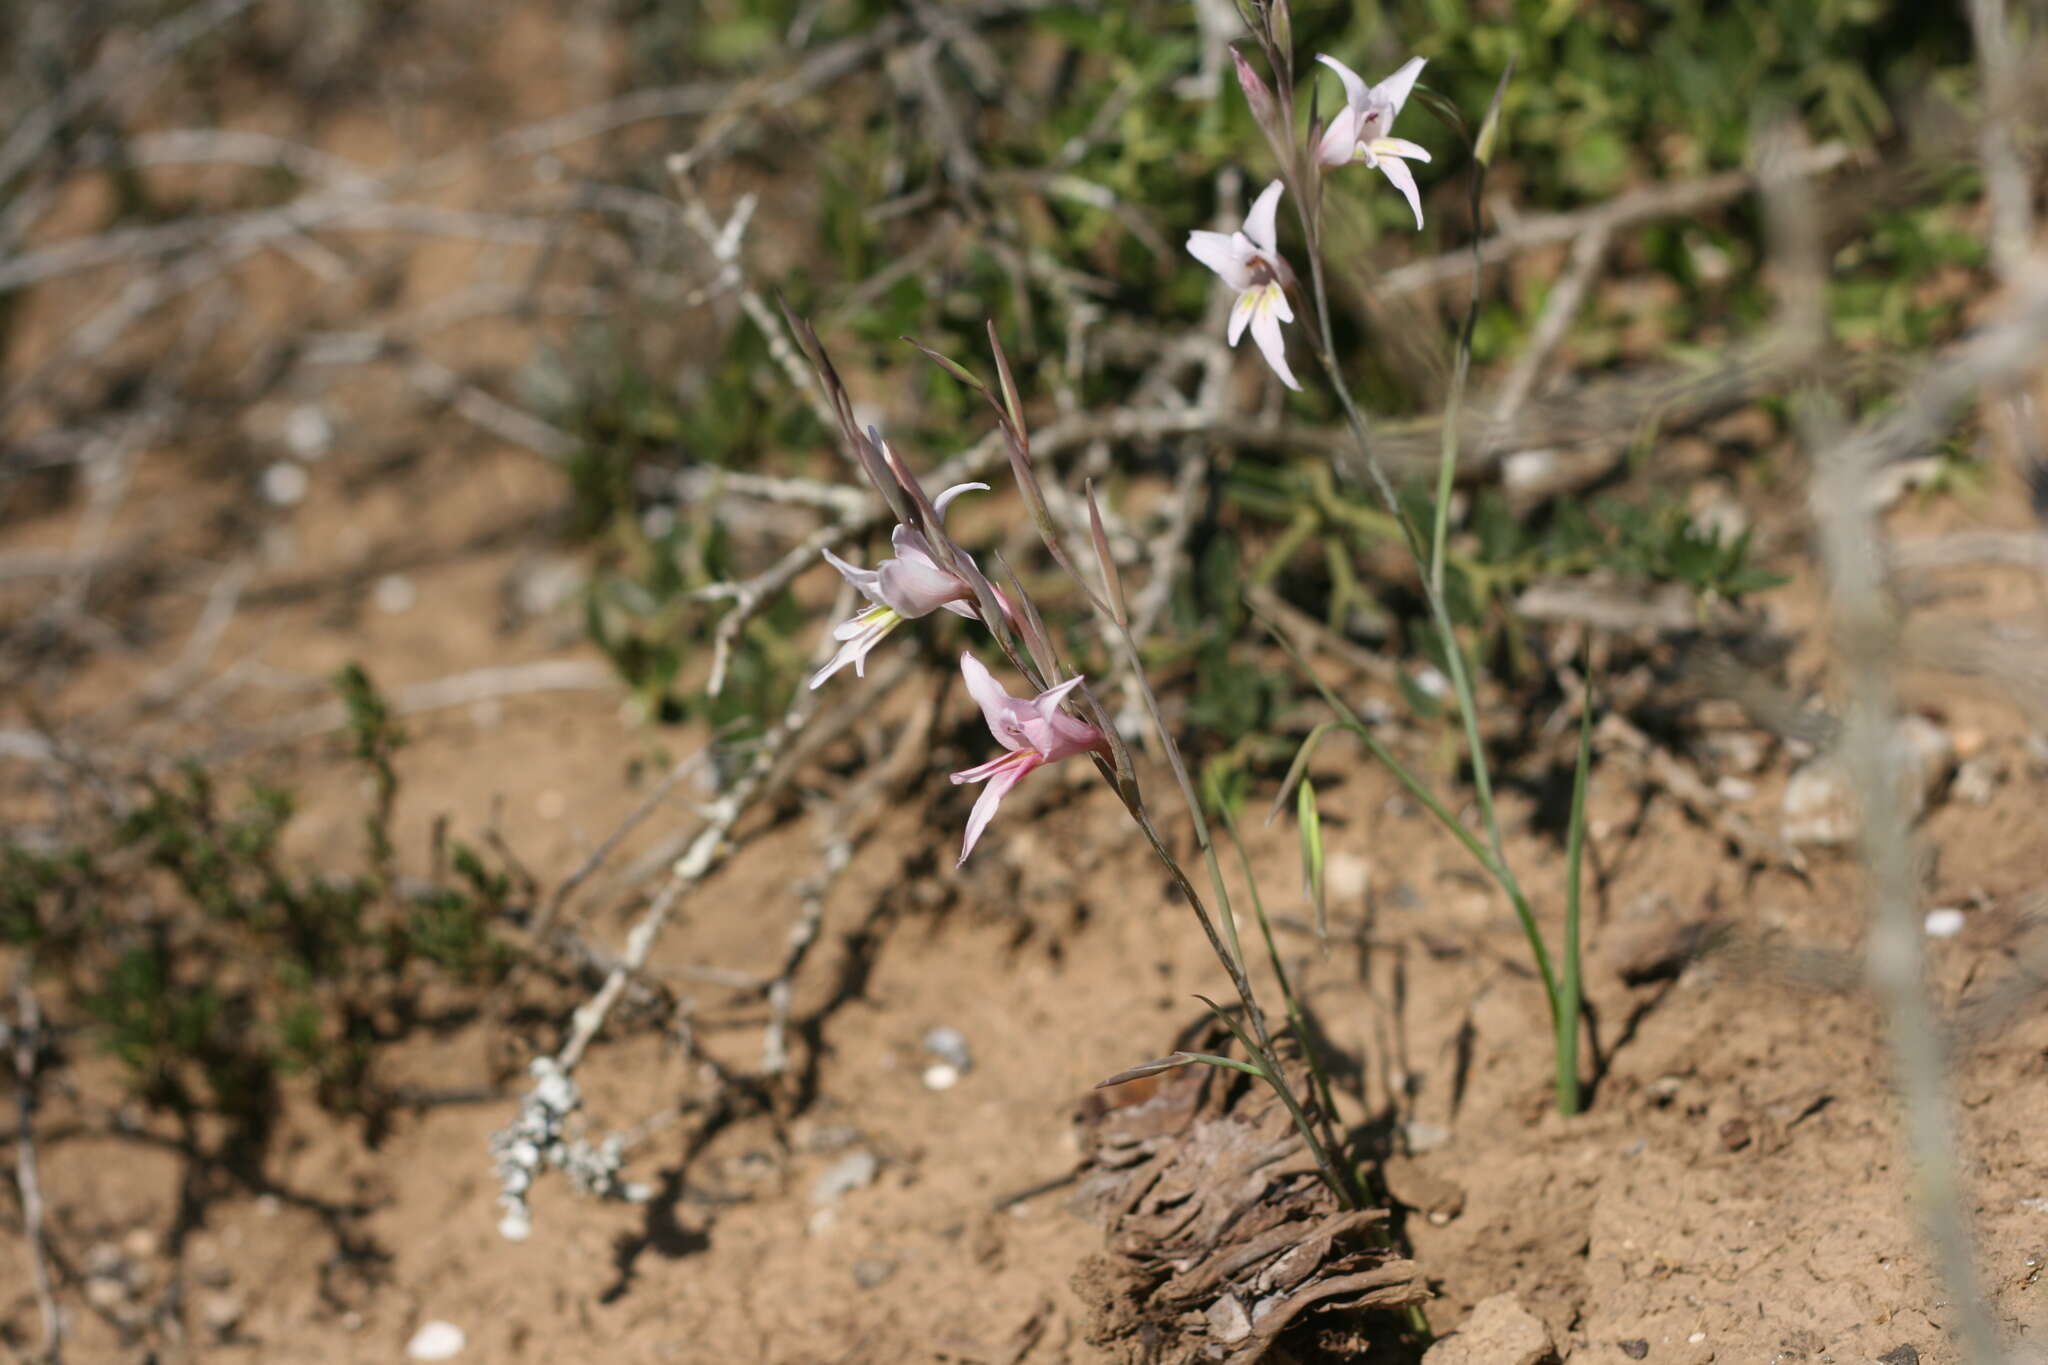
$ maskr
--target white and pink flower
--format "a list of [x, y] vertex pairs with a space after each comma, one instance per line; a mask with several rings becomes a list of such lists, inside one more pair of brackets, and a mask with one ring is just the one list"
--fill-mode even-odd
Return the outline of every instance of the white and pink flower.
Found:
[[1424, 222], [1416, 181], [1407, 161], [1430, 162], [1427, 150], [1410, 141], [1390, 136], [1391, 125], [1411, 92], [1425, 64], [1425, 58], [1414, 57], [1380, 84], [1370, 86], [1344, 63], [1323, 53], [1317, 58], [1336, 73], [1346, 89], [1346, 107], [1333, 116], [1317, 149], [1316, 160], [1325, 167], [1340, 167], [1358, 160], [1381, 170], [1409, 202], [1419, 230]]
[[[848, 563], [826, 548], [824, 558], [873, 604], [834, 628], [833, 636], [842, 643], [833, 657], [809, 682], [814, 690], [850, 662], [859, 676], [864, 676], [865, 657], [904, 620], [923, 617], [940, 608], [969, 619], [980, 620], [973, 588], [969, 581], [940, 564], [924, 534], [908, 524], [898, 524], [891, 533], [895, 557], [883, 561], [877, 569], [865, 569]], [[987, 491], [989, 486], [979, 482], [956, 485], [943, 491], [932, 504], [941, 515], [952, 499], [967, 491]]]
[[1238, 296], [1229, 320], [1227, 341], [1235, 347], [1247, 329], [1272, 370], [1288, 388], [1301, 390], [1287, 363], [1280, 326], [1295, 319], [1287, 295], [1296, 277], [1276, 247], [1276, 211], [1285, 186], [1276, 179], [1255, 200], [1240, 230], [1228, 234], [1203, 230], [1190, 231], [1187, 247], [1191, 255], [1215, 272]]
[[954, 784], [987, 782], [969, 817], [959, 862], [963, 864], [1005, 797], [1028, 773], [1045, 764], [1093, 751], [1107, 752], [1107, 741], [1097, 727], [1063, 712], [1060, 705], [1083, 680], [1079, 675], [1029, 699], [1011, 697], [971, 652], [962, 654], [961, 665], [968, 692], [980, 706], [991, 734], [1008, 752], [993, 761], [950, 775]]

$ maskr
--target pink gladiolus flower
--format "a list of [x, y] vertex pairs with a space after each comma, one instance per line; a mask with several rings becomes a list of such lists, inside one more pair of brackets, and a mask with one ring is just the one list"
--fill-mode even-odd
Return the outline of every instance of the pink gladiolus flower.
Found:
[[1094, 726], [1061, 712], [1061, 704], [1082, 679], [1077, 676], [1028, 700], [1010, 696], [973, 654], [963, 652], [961, 666], [968, 691], [981, 708], [992, 735], [1009, 753], [990, 762], [951, 774], [952, 783], [988, 782], [970, 814], [959, 862], [963, 864], [1008, 792], [1031, 771], [1045, 764], [1092, 751], [1107, 751], [1107, 740]]
[[1190, 231], [1187, 250], [1239, 294], [1229, 320], [1228, 342], [1235, 347], [1249, 325], [1252, 337], [1270, 367], [1286, 386], [1299, 392], [1300, 388], [1286, 361], [1280, 325], [1295, 320], [1286, 294], [1296, 278], [1276, 248], [1276, 211], [1285, 186], [1276, 179], [1256, 198], [1240, 230], [1229, 234], [1203, 230]]
[[[900, 623], [944, 609], [970, 619], [979, 619], [971, 584], [939, 563], [924, 535], [912, 526], [898, 524], [891, 533], [895, 556], [871, 571], [848, 563], [827, 549], [822, 552], [827, 562], [874, 604], [834, 628], [833, 637], [843, 643], [828, 663], [809, 682], [814, 690], [850, 662], [859, 676], [864, 676], [865, 657]], [[967, 490], [987, 491], [990, 486], [979, 482], [956, 485], [939, 494], [932, 507], [942, 514], [950, 501]]]
[[1317, 149], [1317, 162], [1329, 168], [1361, 161], [1380, 169], [1409, 202], [1419, 230], [1424, 222], [1416, 181], [1405, 159], [1429, 163], [1431, 154], [1413, 142], [1389, 136], [1391, 125], [1411, 92], [1426, 59], [1412, 58], [1378, 86], [1368, 86], [1355, 72], [1331, 56], [1318, 53], [1318, 59], [1337, 73], [1346, 90], [1347, 106], [1333, 117]]

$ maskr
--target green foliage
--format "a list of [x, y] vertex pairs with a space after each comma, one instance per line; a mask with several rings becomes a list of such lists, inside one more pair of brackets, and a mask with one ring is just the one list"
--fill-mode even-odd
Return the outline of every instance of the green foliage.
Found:
[[371, 779], [373, 797], [363, 869], [337, 877], [295, 867], [282, 846], [295, 809], [291, 792], [255, 782], [229, 801], [211, 774], [194, 764], [140, 780], [137, 798], [102, 830], [54, 853], [0, 846], [0, 930], [8, 942], [33, 949], [38, 971], [62, 980], [96, 1044], [127, 1066], [139, 1097], [183, 1116], [218, 1115], [244, 1140], [259, 1142], [275, 1111], [278, 1076], [308, 1074], [320, 1101], [335, 1112], [373, 1114], [381, 1103], [374, 1068], [377, 1052], [418, 1012], [419, 993], [435, 982], [478, 988], [502, 978], [511, 956], [491, 927], [519, 891], [511, 874], [458, 842], [449, 855], [454, 877], [399, 891], [389, 822], [400, 782], [392, 760], [404, 741], [387, 704], [363, 670], [351, 664], [335, 680], [349, 711], [350, 754]]
[[1515, 516], [1503, 495], [1490, 490], [1479, 497], [1471, 523], [1472, 552], [1451, 558], [1449, 575], [1456, 614], [1469, 623], [1510, 592], [1536, 580], [1597, 572], [1651, 584], [1680, 583], [1705, 602], [1740, 599], [1785, 581], [1751, 562], [1749, 531], [1725, 541], [1718, 528], [1696, 523], [1682, 504], [1660, 497], [1640, 506], [1609, 498], [1588, 507], [1576, 499], [1559, 499], [1544, 521]]
[[1758, 108], [1794, 109], [1817, 138], [1839, 137], [1865, 146], [1894, 127], [1886, 91], [1916, 88], [1940, 70], [1968, 61], [1968, 30], [1950, 14], [1898, 0], [1839, 0], [1804, 6], [1771, 5], [1760, 0], [1659, 0], [1637, 5], [1581, 5], [1562, 0], [1513, 0], [1501, 5], [1474, 6], [1443, 0], [1401, 0], [1384, 6], [1322, 11], [1343, 24], [1305, 37], [1305, 42], [1339, 54], [1381, 52], [1390, 67], [1397, 53], [1422, 52], [1432, 59], [1423, 81], [1463, 111], [1484, 109], [1496, 75], [1511, 58], [1518, 64], [1504, 113], [1506, 146], [1501, 160], [1523, 178], [1525, 198], [1545, 204], [1607, 197], [1645, 175], [1686, 175], [1744, 164]]

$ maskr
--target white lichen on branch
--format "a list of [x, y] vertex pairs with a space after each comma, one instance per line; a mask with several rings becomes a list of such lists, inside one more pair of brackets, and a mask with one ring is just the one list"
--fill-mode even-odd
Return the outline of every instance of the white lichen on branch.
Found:
[[626, 1138], [616, 1133], [595, 1144], [569, 1132], [570, 1118], [583, 1104], [580, 1091], [570, 1074], [551, 1056], [540, 1056], [530, 1064], [534, 1085], [521, 1100], [519, 1111], [511, 1124], [495, 1133], [490, 1142], [495, 1174], [501, 1188], [498, 1203], [503, 1212], [497, 1228], [506, 1240], [524, 1241], [533, 1229], [527, 1195], [543, 1169], [561, 1170], [579, 1194], [640, 1204], [652, 1196], [651, 1187], [621, 1179]]

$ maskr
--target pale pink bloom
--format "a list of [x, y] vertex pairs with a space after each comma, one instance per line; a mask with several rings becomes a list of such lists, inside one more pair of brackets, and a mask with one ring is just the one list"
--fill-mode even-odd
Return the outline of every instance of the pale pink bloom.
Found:
[[1008, 752], [998, 759], [951, 775], [952, 783], [988, 782], [970, 814], [959, 862], [963, 863], [1009, 791], [1028, 773], [1047, 763], [1093, 751], [1107, 751], [1107, 740], [1094, 726], [1060, 711], [1063, 701], [1083, 679], [1077, 676], [1028, 700], [1010, 696], [971, 652], [962, 654], [961, 667], [968, 691], [981, 708], [992, 735]]
[[1413, 142], [1390, 136], [1391, 124], [1403, 106], [1426, 62], [1422, 57], [1412, 58], [1379, 85], [1369, 87], [1355, 72], [1333, 57], [1318, 53], [1318, 59], [1337, 73], [1346, 90], [1347, 106], [1334, 115], [1317, 149], [1317, 159], [1323, 166], [1336, 167], [1360, 161], [1380, 169], [1408, 201], [1420, 229], [1424, 220], [1416, 182], [1405, 159], [1429, 163], [1431, 154]]
[[[834, 628], [833, 637], [843, 643], [833, 657], [810, 681], [813, 690], [850, 662], [863, 677], [865, 657], [904, 620], [922, 617], [942, 608], [970, 619], [979, 619], [972, 587], [966, 579], [939, 564], [924, 534], [908, 524], [898, 524], [891, 533], [895, 555], [872, 570], [849, 564], [827, 549], [822, 552], [827, 562], [874, 604]], [[969, 490], [988, 491], [985, 483], [964, 483], [944, 490], [932, 505], [942, 515], [950, 500]]]
[[1187, 250], [1239, 294], [1228, 322], [1228, 342], [1235, 347], [1247, 328], [1268, 364], [1286, 386], [1297, 391], [1301, 388], [1287, 365], [1280, 325], [1295, 320], [1286, 294], [1296, 278], [1276, 247], [1276, 212], [1285, 186], [1276, 179], [1256, 198], [1240, 230], [1229, 234], [1203, 230], [1190, 231]]

